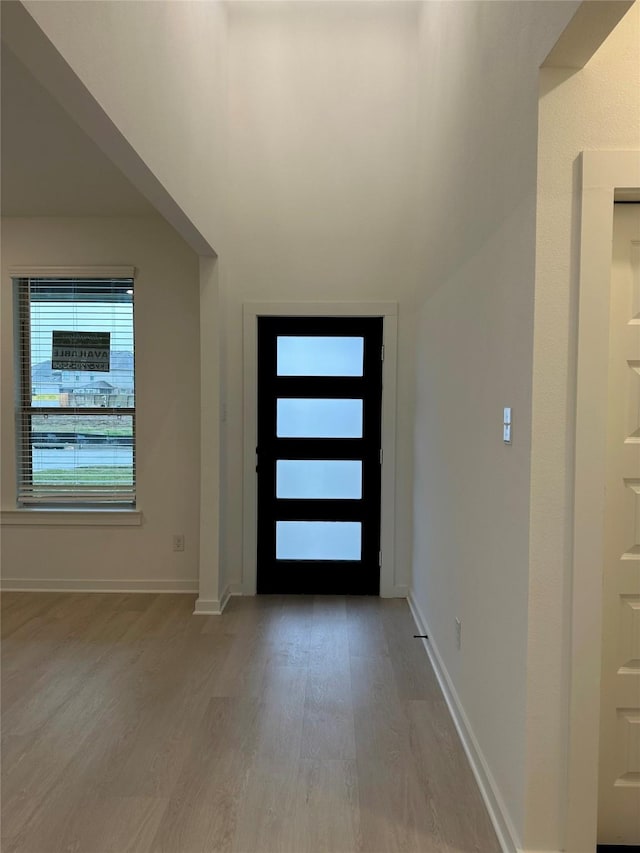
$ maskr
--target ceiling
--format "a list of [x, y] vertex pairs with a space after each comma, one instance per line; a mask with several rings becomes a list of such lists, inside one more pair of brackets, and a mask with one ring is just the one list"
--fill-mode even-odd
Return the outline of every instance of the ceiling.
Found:
[[36, 80], [19, 60], [3, 45], [1, 61], [1, 165], [2, 171], [1, 208], [3, 216], [81, 216], [146, 215], [154, 213], [154, 209], [102, 151], [78, 126], [59, 104]]

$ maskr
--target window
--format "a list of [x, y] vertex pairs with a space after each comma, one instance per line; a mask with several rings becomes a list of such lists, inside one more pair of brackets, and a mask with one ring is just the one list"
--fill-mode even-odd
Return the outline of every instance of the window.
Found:
[[135, 505], [135, 399], [133, 278], [41, 278], [14, 278], [18, 349], [17, 430], [17, 505]]

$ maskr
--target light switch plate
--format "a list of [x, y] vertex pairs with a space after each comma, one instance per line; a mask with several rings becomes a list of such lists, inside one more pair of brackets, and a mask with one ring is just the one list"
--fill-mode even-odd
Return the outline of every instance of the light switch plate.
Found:
[[503, 428], [503, 440], [505, 444], [511, 444], [512, 411], [510, 407], [504, 407]]

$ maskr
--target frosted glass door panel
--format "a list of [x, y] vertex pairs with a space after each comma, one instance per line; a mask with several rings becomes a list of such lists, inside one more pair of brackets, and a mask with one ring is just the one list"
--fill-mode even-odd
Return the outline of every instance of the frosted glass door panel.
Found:
[[276, 497], [280, 499], [354, 499], [358, 500], [362, 498], [362, 462], [348, 460], [278, 460], [276, 476]]
[[277, 376], [350, 376], [361, 377], [363, 372], [364, 338], [359, 337], [278, 336], [277, 341]]
[[277, 400], [277, 436], [284, 438], [361, 438], [363, 434], [363, 401], [359, 399], [335, 399], [286, 398]]
[[277, 521], [276, 526], [276, 559], [281, 560], [357, 561], [361, 559], [361, 522], [339, 522]]

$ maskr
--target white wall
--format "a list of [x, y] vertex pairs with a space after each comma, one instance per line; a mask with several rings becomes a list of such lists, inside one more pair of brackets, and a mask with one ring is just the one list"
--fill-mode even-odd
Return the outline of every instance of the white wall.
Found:
[[[215, 246], [223, 246], [219, 267], [224, 294], [223, 407], [223, 577], [220, 587], [242, 583], [242, 302], [394, 299], [399, 301], [397, 583], [402, 588], [413, 564], [413, 592], [485, 760], [517, 843], [556, 851], [562, 845], [567, 706], [573, 376], [577, 260], [576, 155], [583, 147], [631, 147], [638, 144], [638, 102], [637, 11], [627, 18], [583, 72], [543, 71], [540, 172], [537, 178], [538, 68], [578, 6], [578, 2], [240, 3], [229, 5], [228, 221], [221, 225], [225, 138], [220, 132], [223, 73], [216, 71], [224, 12], [218, 3], [29, 3], [27, 7], [138, 152]], [[3, 224], [4, 263], [133, 263], [139, 268], [138, 299], [140, 502], [147, 523], [140, 529], [74, 530], [73, 550], [67, 529], [3, 529], [3, 572], [100, 578], [116, 564], [123, 578], [196, 579], [198, 504], [198, 272], [196, 258], [166, 226], [152, 220], [10, 220]], [[10, 321], [6, 272], [3, 276], [2, 456], [12, 460]], [[500, 441], [504, 405], [514, 407], [513, 446]], [[3, 466], [2, 507], [13, 506], [12, 464]], [[188, 537], [184, 556], [169, 551], [173, 531]], [[462, 650], [455, 648], [454, 616], [462, 618]], [[156, 392], [170, 384], [171, 408]]]
[[[219, 586], [242, 582], [242, 302], [246, 300], [396, 300], [400, 302], [399, 406], [396, 583], [401, 592], [407, 588], [410, 568], [413, 291], [415, 280], [415, 215], [417, 4], [308, 3], [232, 4], [232, 68], [228, 85], [230, 127], [225, 135], [226, 14], [218, 3], [167, 2], [70, 4], [26, 2], [26, 8], [141, 157], [221, 253], [218, 268], [226, 295], [222, 387], [226, 428], [223, 478], [222, 523], [224, 575]], [[230, 151], [227, 237], [221, 232], [226, 148]]]
[[105, 2], [67, 2], [63, 0], [26, 0], [25, 7], [140, 157], [212, 247], [218, 250], [222, 240], [222, 222], [224, 197], [226, 76], [226, 11], [223, 2], [188, 0]]
[[[538, 68], [576, 8], [577, 3], [424, 3], [421, 21], [421, 233], [423, 271], [418, 331], [414, 512], [413, 594], [468, 720], [516, 843], [525, 837], [530, 452], [535, 243]], [[502, 416], [505, 405], [513, 408], [513, 445], [502, 444]], [[456, 649], [454, 617], [462, 619], [462, 649]]]
[[[197, 591], [199, 524], [199, 259], [163, 220], [155, 217], [123, 218], [88, 217], [79, 219], [53, 218], [2, 219], [1, 336], [2, 340], [1, 429], [2, 453], [1, 509], [15, 509], [15, 463], [12, 287], [7, 267], [19, 265], [134, 265], [137, 271], [135, 293], [138, 507], [143, 513], [142, 527], [53, 527], [3, 526], [2, 531], [2, 571], [4, 579], [31, 580], [139, 581], [141, 589], [157, 580]], [[185, 533], [185, 552], [172, 552], [172, 533]]]
[[398, 300], [399, 326], [396, 584], [406, 589], [410, 566], [410, 534], [413, 329], [413, 290], [415, 283], [415, 214], [417, 5], [401, 3], [232, 3], [229, 8], [229, 224], [222, 263], [226, 309], [226, 344], [223, 388], [226, 423], [224, 484], [226, 576], [231, 583], [241, 584], [243, 423], [242, 398], [242, 301], [319, 301]]
[[[527, 837], [532, 848], [546, 849], [558, 842], [557, 824], [564, 821], [556, 803], [563, 800], [563, 772], [568, 740], [569, 645], [571, 622], [573, 496], [580, 213], [580, 185], [578, 158], [581, 150], [640, 150], [640, 4], [636, 3], [582, 71], [576, 74], [558, 68], [541, 71], [536, 272], [531, 493], [529, 646], [527, 667], [529, 682], [528, 713], [528, 773], [529, 777]], [[599, 670], [599, 661], [593, 661], [595, 678]], [[554, 769], [554, 785], [550, 785], [550, 768]]]

